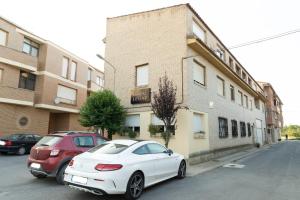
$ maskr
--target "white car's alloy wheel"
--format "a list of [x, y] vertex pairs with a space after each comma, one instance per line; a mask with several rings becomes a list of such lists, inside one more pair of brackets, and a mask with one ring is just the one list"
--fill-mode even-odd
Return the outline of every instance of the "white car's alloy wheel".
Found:
[[181, 161], [178, 172], [178, 178], [184, 178], [186, 174], [186, 163], [183, 159], [183, 161]]
[[136, 199], [140, 197], [142, 193], [144, 186], [144, 178], [141, 172], [135, 172], [131, 177], [129, 180], [127, 188], [126, 197], [126, 199]]

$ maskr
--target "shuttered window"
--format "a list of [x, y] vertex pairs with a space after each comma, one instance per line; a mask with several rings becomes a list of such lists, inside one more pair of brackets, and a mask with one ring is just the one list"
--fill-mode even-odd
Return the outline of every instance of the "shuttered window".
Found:
[[196, 62], [194, 60], [193, 65], [193, 76], [194, 82], [198, 83], [202, 85], [205, 85], [205, 67], [204, 67]]
[[225, 96], [225, 81], [221, 78], [217, 76], [217, 93], [222, 96]]
[[76, 104], [77, 95], [77, 91], [74, 89], [70, 88], [60, 85], [58, 85], [57, 96], [59, 98], [60, 102], [70, 104]]
[[73, 61], [72, 60], [71, 69], [71, 79], [72, 81], [76, 81], [76, 77], [77, 67], [77, 63]]
[[134, 115], [129, 115], [126, 117], [125, 124], [126, 127], [132, 129], [132, 131], [139, 133], [140, 131], [140, 115], [138, 114]]
[[7, 42], [7, 32], [4, 31], [0, 29], [0, 45], [5, 46], [6, 46]]
[[65, 57], [63, 57], [62, 64], [62, 70], [61, 75], [62, 77], [67, 78], [68, 73], [69, 59]]
[[204, 131], [202, 123], [202, 115], [197, 113], [194, 113], [193, 116], [193, 133], [199, 133]]

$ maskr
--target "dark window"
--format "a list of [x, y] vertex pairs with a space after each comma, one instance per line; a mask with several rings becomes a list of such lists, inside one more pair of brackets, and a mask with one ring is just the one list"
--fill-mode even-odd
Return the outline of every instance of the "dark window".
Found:
[[35, 88], [36, 76], [33, 74], [27, 72], [21, 71], [20, 70], [19, 84], [19, 88], [27, 89], [30, 90], [34, 90]]
[[251, 127], [250, 123], [247, 123], [248, 135], [248, 137], [251, 137], [252, 133], [251, 131]]
[[33, 136], [31, 135], [25, 135], [24, 137], [24, 141], [34, 141], [35, 140]]
[[27, 38], [24, 38], [23, 47], [23, 52], [32, 56], [37, 57], [39, 52], [39, 44], [36, 43], [32, 41]]
[[153, 154], [162, 153], [166, 152], [167, 149], [161, 145], [160, 144], [152, 143], [151, 144], [147, 144], [147, 146], [149, 150], [150, 153]]
[[93, 137], [89, 136], [78, 136], [80, 137], [75, 137], [73, 140], [76, 146], [79, 147], [92, 147], [94, 146]]
[[135, 154], [141, 155], [148, 154], [150, 153], [148, 148], [147, 145], [144, 145], [140, 147], [133, 151], [134, 155]]
[[55, 136], [46, 136], [42, 138], [36, 145], [37, 146], [53, 146], [58, 143], [63, 139], [63, 137]]
[[233, 101], [235, 101], [235, 91], [234, 86], [230, 85], [230, 89], [231, 99]]
[[96, 137], [96, 145], [100, 145], [105, 143], [106, 141], [106, 140], [100, 137]]
[[245, 122], [240, 122], [240, 127], [241, 137], [246, 137], [246, 127]]
[[232, 137], [238, 137], [238, 125], [236, 120], [231, 120], [232, 126]]
[[220, 117], [218, 118], [219, 120], [219, 137], [222, 138], [227, 138], [228, 136], [228, 120], [225, 118]]

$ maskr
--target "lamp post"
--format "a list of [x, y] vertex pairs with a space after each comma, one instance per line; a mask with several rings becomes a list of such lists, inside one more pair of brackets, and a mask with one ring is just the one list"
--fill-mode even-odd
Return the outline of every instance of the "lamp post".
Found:
[[116, 68], [113, 66], [115, 65], [113, 65], [107, 60], [102, 56], [100, 54], [96, 54], [97, 57], [102, 60], [106, 63], [113, 69], [114, 73], [113, 80], [114, 78], [113, 83], [113, 91], [115, 94], [115, 82]]

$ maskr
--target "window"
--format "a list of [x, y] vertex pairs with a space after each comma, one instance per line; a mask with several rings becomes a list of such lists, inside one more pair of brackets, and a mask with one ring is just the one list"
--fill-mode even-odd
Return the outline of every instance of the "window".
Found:
[[205, 67], [204, 67], [196, 62], [194, 60], [193, 65], [193, 74], [194, 82], [198, 83], [202, 85], [205, 85]]
[[218, 47], [215, 51], [216, 55], [222, 60], [225, 60], [225, 51], [223, 49], [219, 48]]
[[27, 38], [24, 38], [23, 47], [23, 52], [32, 56], [37, 57], [39, 52], [39, 44], [36, 43]]
[[4, 70], [0, 68], [0, 85], [2, 83], [3, 75]]
[[103, 78], [102, 78], [99, 76], [97, 76], [96, 79], [96, 84], [102, 87], [104, 86], [104, 82]]
[[105, 140], [104, 139], [100, 137], [96, 137], [96, 144], [99, 145], [103, 144], [107, 141]]
[[79, 136], [81, 137], [76, 137], [73, 139], [74, 143], [77, 147], [93, 147], [94, 145], [93, 137], [89, 136]]
[[231, 120], [232, 128], [232, 137], [238, 137], [238, 125], [236, 120]]
[[144, 145], [140, 147], [133, 151], [134, 154], [140, 155], [149, 154], [150, 153], [148, 148], [147, 145]]
[[219, 138], [227, 138], [228, 136], [228, 120], [225, 118], [220, 117], [218, 118], [219, 124]]
[[36, 75], [26, 72], [22, 71], [20, 71], [19, 84], [19, 88], [21, 88], [30, 90], [34, 90], [35, 89]]
[[112, 143], [110, 142], [106, 142], [106, 143], [99, 145], [87, 151], [92, 153], [96, 152], [98, 154], [118, 154], [122, 152], [123, 151], [128, 148], [128, 146], [123, 144]]
[[233, 101], [235, 101], [235, 91], [234, 86], [230, 85], [230, 89], [231, 99]]
[[57, 96], [58, 97], [60, 102], [70, 104], [76, 104], [77, 95], [77, 91], [74, 89], [60, 85], [58, 85]]
[[236, 74], [239, 76], [241, 76], [241, 68], [237, 65], [235, 66], [236, 70]]
[[159, 144], [153, 143], [149, 143], [151, 144], [147, 144], [147, 146], [149, 150], [150, 153], [153, 154], [161, 153], [165, 153], [167, 149], [163, 146]]
[[71, 67], [71, 78], [69, 78], [73, 81], [77, 80], [76, 79], [77, 65], [77, 63], [73, 61], [72, 60]]
[[192, 26], [192, 30], [194, 35], [198, 38], [203, 41], [205, 41], [205, 31], [194, 21], [193, 20]]
[[92, 73], [92, 69], [88, 68], [87, 80], [90, 81], [91, 81]]
[[246, 95], [244, 95], [245, 107], [248, 108], [249, 107], [248, 102], [248, 96]]
[[204, 132], [204, 130], [202, 124], [202, 115], [197, 113], [194, 113], [193, 116], [193, 133], [199, 133]]
[[255, 105], [256, 109], [260, 110], [260, 103], [259, 99], [255, 99]]
[[125, 120], [125, 125], [126, 127], [131, 129], [133, 131], [137, 133], [140, 133], [140, 116], [139, 114], [135, 114], [133, 115], [128, 115]]
[[248, 77], [248, 83], [250, 86], [251, 88], [252, 86], [252, 81], [250, 77]]
[[246, 73], [244, 72], [242, 72], [242, 79], [245, 81], [247, 81]]
[[248, 100], [250, 101], [250, 110], [253, 110], [253, 101], [252, 100]]
[[0, 45], [5, 46], [7, 45], [7, 34], [8, 36], [7, 32], [0, 29]]
[[248, 137], [251, 137], [252, 133], [251, 132], [251, 127], [250, 123], [247, 123], [248, 135]]
[[242, 105], [243, 107], [243, 95], [241, 91], [238, 91], [238, 101], [239, 105]]
[[217, 93], [222, 96], [225, 96], [225, 81], [221, 78], [217, 76]]
[[136, 86], [147, 86], [149, 82], [148, 77], [148, 65], [145, 65], [141, 66], [137, 66], [136, 69]]
[[232, 70], [233, 68], [233, 61], [231, 57], [229, 57], [229, 66]]
[[[157, 116], [156, 118], [155, 114], [152, 114], [151, 124], [152, 124], [158, 127], [160, 130], [159, 132], [161, 133], [166, 131], [166, 128], [162, 120], [160, 120]], [[175, 127], [173, 124], [171, 127], [171, 131], [174, 136], [175, 134]]]
[[61, 75], [62, 77], [67, 78], [68, 74], [69, 59], [65, 57], [63, 57], [62, 64], [62, 71]]
[[246, 137], [246, 127], [245, 122], [240, 122], [240, 127], [241, 137]]

